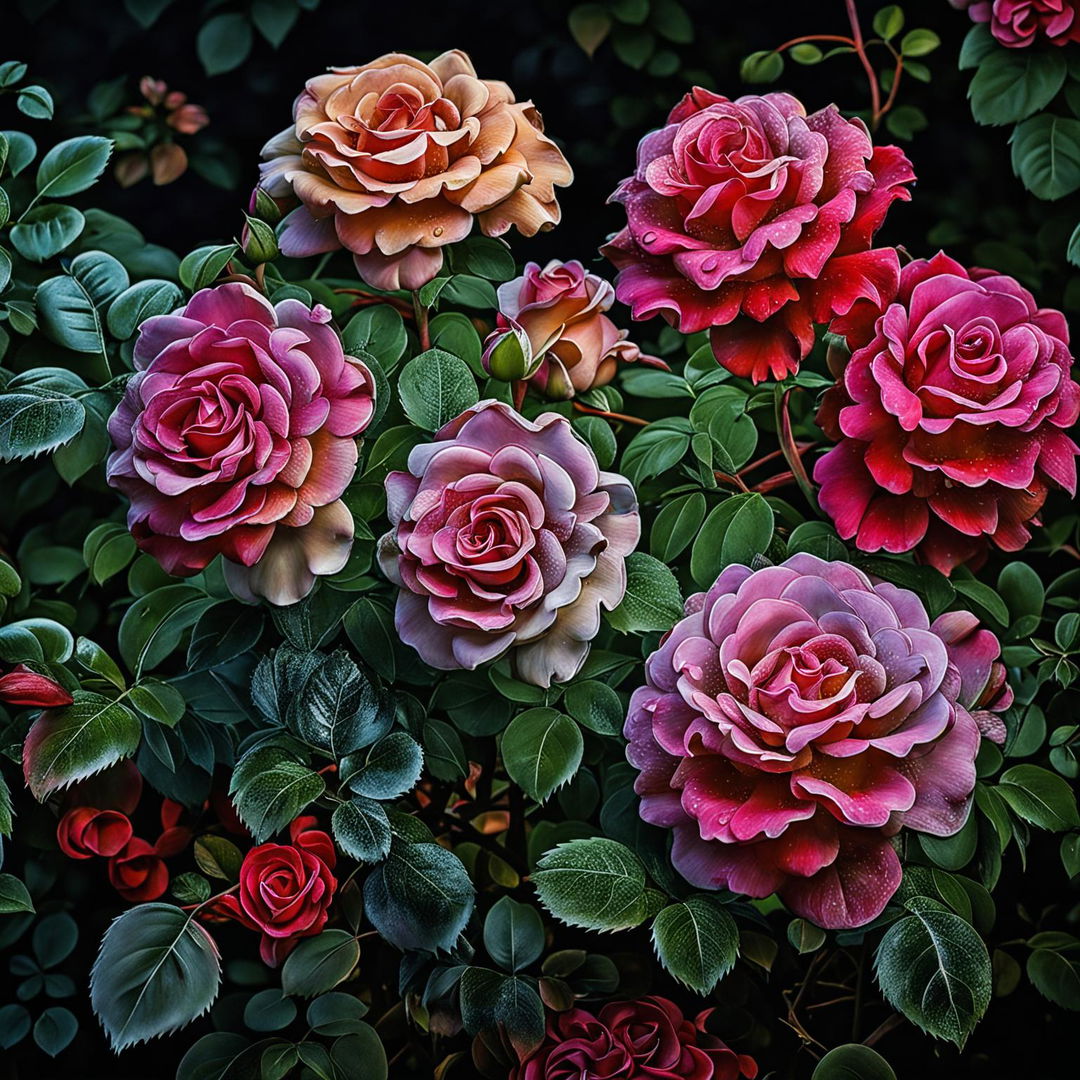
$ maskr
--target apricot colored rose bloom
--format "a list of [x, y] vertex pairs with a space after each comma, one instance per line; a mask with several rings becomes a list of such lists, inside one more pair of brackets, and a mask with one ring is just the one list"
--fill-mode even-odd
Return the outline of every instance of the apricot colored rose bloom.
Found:
[[1066, 433], [1080, 415], [1080, 387], [1072, 380], [1068, 325], [1059, 311], [1038, 308], [1030, 292], [1010, 277], [985, 270], [968, 270], [943, 254], [905, 265], [895, 300], [885, 304], [860, 304], [831, 328], [846, 337], [852, 356], [841, 364], [837, 385], [826, 393], [817, 421], [838, 445], [818, 460], [814, 472], [821, 508], [832, 517], [841, 536], [867, 551], [915, 552], [946, 574], [962, 562], [982, 560], [991, 544], [1008, 551], [1020, 550], [1031, 539], [1030, 526], [1052, 487], [1075, 493], [1077, 447]]
[[644, 354], [606, 314], [616, 299], [611, 283], [585, 270], [581, 262], [552, 260], [542, 268], [536, 263], [528, 263], [522, 275], [498, 287], [499, 311], [496, 328], [485, 343], [484, 364], [491, 371], [491, 355], [509, 333], [517, 335], [522, 347], [525, 375], [538, 392], [552, 399], [568, 399], [578, 393], [610, 383], [619, 364], [641, 360], [654, 366], [666, 367], [662, 361]]
[[827, 928], [859, 927], [878, 916], [901, 882], [901, 864], [891, 839], [904, 826], [939, 837], [954, 835], [967, 820], [974, 788], [981, 727], [995, 728], [982, 711], [1004, 709], [1011, 701], [997, 639], [966, 612], [948, 612], [931, 624], [922, 603], [913, 593], [888, 583], [875, 583], [852, 565], [799, 554], [778, 565], [754, 571], [736, 564], [725, 569], [708, 592], [689, 598], [685, 615], [646, 662], [647, 685], [633, 692], [625, 729], [628, 760], [641, 771], [635, 785], [645, 821], [674, 830], [673, 865], [696, 888], [724, 888], [759, 899], [775, 892], [794, 913]]
[[432, 442], [412, 449], [406, 471], [389, 473], [385, 483], [392, 529], [380, 542], [381, 569], [399, 588], [395, 622], [401, 640], [415, 648], [426, 663], [438, 669], [473, 669], [508, 652], [517, 678], [543, 687], [575, 677], [600, 626], [600, 607], [612, 610], [622, 601], [626, 587], [625, 561], [640, 537], [640, 518], [633, 488], [624, 477], [599, 470], [593, 451], [576, 436], [567, 418], [549, 412], [530, 422], [503, 403], [487, 399], [442, 427]]
[[201, 570], [217, 555], [224, 556], [228, 584], [241, 599], [263, 598], [275, 604], [295, 603], [312, 589], [316, 576], [335, 573], [346, 565], [353, 539], [353, 519], [340, 497], [352, 479], [358, 458], [356, 439], [374, 415], [374, 376], [360, 360], [345, 356], [326, 307], [309, 308], [292, 298], [273, 305], [249, 285], [230, 283], [199, 291], [181, 311], [145, 320], [134, 348], [135, 373], [108, 425], [115, 448], [106, 465], [109, 483], [131, 498], [127, 522], [137, 543], [173, 575], [188, 576]]
[[540, 115], [531, 102], [517, 102], [506, 83], [479, 78], [465, 52], [448, 51], [427, 64], [397, 52], [357, 67], [337, 68], [309, 80], [294, 104], [294, 123], [264, 146], [261, 185], [275, 199], [294, 195], [303, 204], [285, 219], [281, 235], [281, 252], [299, 257], [344, 247], [353, 253], [359, 274], [373, 287], [417, 289], [440, 273], [444, 246], [466, 238], [475, 218], [483, 234], [496, 237], [514, 227], [527, 237], [554, 226], [561, 218], [555, 188], [570, 184], [573, 173], [558, 147], [544, 133]]
[[950, 0], [952, 6], [967, 10], [975, 23], [989, 23], [991, 32], [998, 43], [1011, 48], [1025, 48], [1042, 39], [1058, 46], [1080, 41], [1080, 0]]
[[782, 92], [731, 99], [697, 87], [672, 110], [666, 126], [645, 136], [638, 145], [637, 170], [610, 197], [626, 208], [627, 226], [602, 250], [619, 269], [615, 292], [639, 320], [659, 314], [685, 334], [710, 329], [713, 351], [724, 368], [757, 381], [793, 373], [814, 344], [814, 325], [846, 312], [858, 298], [877, 298], [894, 293], [900, 266], [894, 249], [871, 246], [893, 200], [911, 198], [906, 185], [915, 178], [909, 161], [896, 146], [875, 147], [863, 122], [844, 118], [832, 104], [809, 115], [797, 98]]
[[634, 1001], [608, 1002], [597, 1015], [578, 1007], [548, 1017], [544, 1042], [512, 1072], [510, 1080], [741, 1080], [753, 1080], [758, 1074], [757, 1063], [748, 1055], [738, 1054], [704, 1027], [712, 1010], [705, 1010], [693, 1020], [686, 1017], [675, 1003], [657, 995]]

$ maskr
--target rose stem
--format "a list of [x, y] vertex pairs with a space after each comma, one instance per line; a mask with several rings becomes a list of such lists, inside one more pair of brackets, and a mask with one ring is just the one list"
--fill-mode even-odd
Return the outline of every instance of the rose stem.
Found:
[[421, 348], [424, 352], [431, 348], [429, 325], [429, 309], [421, 303], [419, 291], [413, 291], [412, 295], [416, 326]]
[[799, 452], [794, 441], [788, 405], [792, 389], [783, 390], [779, 384], [775, 389], [774, 397], [777, 434], [783, 454], [800, 489], [812, 508], [817, 509], [817, 504], [812, 485], [808, 476]]
[[866, 52], [858, 16], [854, 0], [845, 0], [845, 4], [852, 31], [855, 51], [859, 57], [869, 82], [871, 97], [871, 128], [876, 129], [880, 121], [882, 113], [879, 87], [876, 74]]
[[643, 427], [648, 425], [649, 421], [630, 415], [596, 409], [575, 401], [573, 404], [574, 409], [585, 414], [598, 416], [609, 419], [621, 421]]

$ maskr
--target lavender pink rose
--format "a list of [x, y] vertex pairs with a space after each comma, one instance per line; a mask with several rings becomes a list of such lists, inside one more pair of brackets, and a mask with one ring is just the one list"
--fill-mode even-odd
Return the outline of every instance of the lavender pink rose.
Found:
[[106, 467], [109, 483], [131, 498], [128, 523], [136, 542], [172, 574], [186, 577], [203, 569], [216, 555], [223, 555], [230, 588], [243, 599], [263, 598], [275, 604], [291, 604], [309, 593], [317, 575], [333, 574], [345, 566], [353, 539], [353, 520], [341, 497], [354, 474], [358, 456], [356, 438], [373, 418], [375, 385], [372, 374], [361, 361], [345, 355], [326, 308], [288, 299], [274, 305], [246, 284], [230, 283], [197, 292], [182, 310], [143, 322], [134, 350], [135, 373], [108, 425], [115, 447]]
[[619, 269], [615, 294], [640, 320], [659, 314], [685, 334], [711, 329], [713, 353], [724, 367], [755, 382], [792, 373], [814, 345], [814, 325], [846, 312], [858, 298], [877, 299], [894, 291], [900, 267], [895, 249], [871, 247], [893, 201], [910, 199], [911, 163], [896, 146], [875, 147], [863, 122], [844, 118], [834, 105], [808, 115], [803, 105], [788, 93], [749, 95], [736, 100], [696, 87], [672, 110], [666, 126], [643, 137], [638, 147], [636, 174], [624, 180], [611, 198], [625, 206], [628, 225], [602, 250]]
[[792, 911], [826, 928], [857, 927], [875, 919], [900, 884], [901, 865], [891, 839], [904, 827], [937, 836], [953, 836], [965, 823], [971, 806], [981, 729], [1000, 735], [1000, 723], [991, 715], [1011, 702], [997, 639], [968, 612], [948, 612], [931, 623], [921, 601], [910, 591], [872, 580], [851, 565], [799, 554], [778, 565], [754, 571], [737, 564], [724, 569], [711, 589], [688, 600], [685, 615], [646, 662], [647, 684], [633, 693], [626, 724], [627, 758], [641, 772], [635, 784], [645, 821], [674, 830], [673, 864], [692, 885], [764, 897], [775, 892]]
[[1012, 278], [989, 270], [968, 270], [942, 253], [929, 260], [913, 261], [904, 267], [896, 295], [883, 304], [861, 302], [831, 328], [845, 337], [852, 355], [834, 350], [831, 357], [839, 382], [826, 393], [817, 421], [838, 445], [818, 460], [814, 472], [822, 508], [832, 517], [840, 534], [864, 551], [917, 552], [920, 558], [948, 574], [958, 563], [983, 561], [991, 544], [1007, 551], [1019, 550], [1031, 539], [1030, 526], [1053, 487], [1075, 493], [1077, 447], [1066, 433], [1080, 415], [1080, 388], [1071, 376], [1068, 325], [1060, 312], [1039, 308], [1030, 293]]
[[432, 442], [412, 449], [406, 471], [391, 472], [385, 481], [391, 530], [380, 542], [380, 562], [385, 574], [399, 587], [395, 622], [401, 640], [415, 648], [425, 662], [438, 669], [473, 668], [508, 653], [517, 678], [543, 687], [575, 677], [599, 628], [601, 607], [611, 610], [622, 600], [626, 586], [625, 559], [640, 538], [640, 520], [633, 487], [621, 476], [601, 471], [590, 448], [576, 436], [568, 420], [550, 412], [530, 422], [502, 402], [487, 400], [475, 405], [443, 427]]

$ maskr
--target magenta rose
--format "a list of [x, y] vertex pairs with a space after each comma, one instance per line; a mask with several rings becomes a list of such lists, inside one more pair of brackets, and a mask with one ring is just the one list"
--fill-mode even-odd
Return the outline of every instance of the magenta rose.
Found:
[[753, 1058], [735, 1052], [704, 1028], [712, 1009], [701, 1013], [691, 1022], [676, 1005], [666, 998], [655, 996], [633, 1001], [608, 1003], [597, 1016], [579, 1007], [549, 1017], [544, 1042], [512, 1072], [510, 1080], [702, 1080], [754, 1080], [759, 1069]]
[[[620, 363], [641, 362], [665, 368], [664, 362], [644, 354], [606, 314], [616, 298], [611, 283], [585, 270], [581, 262], [552, 260], [542, 268], [536, 263], [528, 263], [522, 276], [502, 284], [498, 290], [499, 311], [496, 328], [485, 341], [484, 366], [495, 375], [508, 381], [526, 377], [537, 392], [553, 399], [568, 399], [581, 392], [610, 383]], [[521, 374], [499, 367], [504, 342], [513, 345], [512, 359]]]
[[975, 23], [989, 23], [992, 35], [1002, 45], [1012, 48], [1030, 47], [1038, 38], [1043, 38], [1058, 46], [1080, 40], [1080, 0], [950, 0], [952, 6], [967, 10]]
[[832, 517], [840, 534], [863, 550], [916, 551], [920, 558], [948, 574], [959, 563], [983, 560], [991, 543], [1006, 551], [1020, 550], [1031, 538], [1029, 527], [1053, 486], [1075, 493], [1077, 447], [1065, 432], [1080, 414], [1080, 387], [1072, 380], [1067, 321], [1058, 311], [1038, 308], [1031, 294], [1012, 278], [986, 270], [968, 270], [940, 252], [934, 259], [914, 261], [903, 268], [898, 294], [887, 304], [860, 303], [832, 326], [853, 351], [839, 373], [837, 385], [826, 393], [817, 421], [838, 444], [815, 464], [821, 508]]
[[353, 519], [340, 497], [353, 477], [358, 457], [356, 439], [373, 417], [375, 385], [371, 371], [359, 360], [344, 355], [326, 307], [309, 308], [292, 298], [273, 305], [247, 284], [231, 283], [200, 291], [176, 314], [152, 317], [142, 324], [134, 350], [136, 373], [108, 424], [115, 448], [108, 461], [107, 480], [132, 500], [127, 522], [137, 543], [173, 575], [187, 576], [202, 570], [216, 555], [223, 555], [230, 588], [242, 599], [261, 597], [275, 604], [295, 603], [310, 591], [317, 575], [337, 573], [348, 560], [353, 538]]
[[599, 628], [601, 606], [611, 611], [622, 600], [626, 586], [625, 559], [640, 538], [640, 520], [633, 487], [620, 475], [599, 471], [593, 451], [576, 436], [568, 420], [549, 412], [530, 422], [502, 402], [488, 400], [471, 407], [436, 433], [435, 441], [412, 449], [405, 472], [391, 472], [385, 482], [392, 530], [380, 541], [380, 562], [385, 574], [399, 587], [395, 621], [401, 640], [415, 648], [426, 663], [439, 669], [472, 668], [509, 652], [516, 677], [543, 687], [575, 677]]
[[736, 564], [725, 569], [707, 593], [690, 597], [685, 615], [646, 662], [647, 684], [632, 695], [625, 730], [628, 760], [641, 771], [635, 785], [645, 821], [674, 830], [673, 864], [690, 883], [701, 888], [723, 888], [759, 899], [775, 892], [792, 911], [826, 929], [862, 926], [878, 916], [901, 882], [901, 866], [891, 839], [903, 826], [936, 836], [951, 836], [963, 826], [970, 810], [981, 727], [995, 735], [999, 727], [988, 713], [1011, 703], [997, 639], [966, 612], [949, 612], [931, 624], [921, 601], [910, 591], [872, 580], [849, 564], [799, 554], [778, 565], [754, 571]]
[[644, 137], [638, 147], [637, 171], [611, 197], [626, 206], [627, 226], [602, 250], [619, 269], [615, 292], [639, 320], [660, 314], [685, 334], [712, 328], [712, 346], [718, 361], [731, 372], [758, 381], [793, 373], [814, 344], [814, 326], [848, 310], [855, 300], [894, 293], [899, 267], [895, 250], [870, 246], [893, 200], [911, 198], [906, 185], [914, 179], [911, 164], [897, 147], [875, 147], [862, 121], [846, 119], [831, 105], [808, 116], [801, 102], [786, 93], [746, 96], [735, 100], [695, 87], [670, 114], [667, 126]]

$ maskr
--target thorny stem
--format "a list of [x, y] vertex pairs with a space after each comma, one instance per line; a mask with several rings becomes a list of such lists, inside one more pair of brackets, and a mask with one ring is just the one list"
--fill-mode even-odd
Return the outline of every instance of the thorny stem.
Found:
[[417, 331], [420, 341], [420, 345], [422, 352], [431, 348], [429, 325], [429, 309], [421, 303], [419, 291], [412, 291], [413, 306]]

